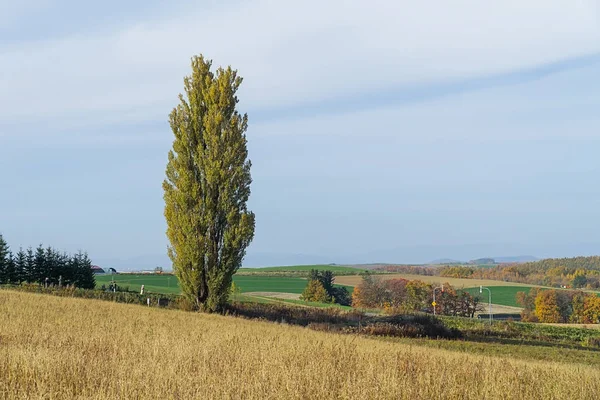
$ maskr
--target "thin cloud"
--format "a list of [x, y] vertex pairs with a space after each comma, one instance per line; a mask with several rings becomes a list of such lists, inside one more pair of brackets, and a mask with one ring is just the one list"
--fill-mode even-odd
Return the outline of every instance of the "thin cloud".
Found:
[[152, 119], [160, 107], [169, 108], [175, 101], [191, 55], [201, 52], [214, 59], [216, 64], [232, 64], [246, 79], [242, 95], [249, 108], [260, 109], [301, 104], [311, 101], [326, 101], [367, 91], [385, 90], [389, 86], [463, 79], [517, 70], [600, 51], [600, 27], [597, 1], [522, 1], [509, 0], [492, 4], [467, 0], [431, 4], [402, 1], [374, 1], [367, 4], [362, 1], [326, 2], [311, 1], [291, 3], [268, 1], [229, 3], [209, 8], [200, 6], [184, 11], [180, 16], [148, 21], [142, 20], [126, 28], [111, 33], [80, 35], [44, 42], [26, 43], [0, 52], [3, 73], [0, 79], [0, 118], [7, 120], [38, 118], [65, 117], [92, 112], [114, 117], [125, 110], [143, 115], [146, 109]]

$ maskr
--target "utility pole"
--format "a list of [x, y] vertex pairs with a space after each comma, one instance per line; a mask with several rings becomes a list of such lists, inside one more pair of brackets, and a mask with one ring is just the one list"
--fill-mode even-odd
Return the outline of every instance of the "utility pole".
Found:
[[435, 317], [436, 313], [436, 304], [437, 306], [436, 299], [436, 290], [440, 288], [443, 294], [444, 290], [443, 284], [441, 287], [435, 287], [433, 290], [433, 300], [432, 304], [433, 308], [433, 313]]
[[483, 293], [483, 289], [484, 289], [488, 290], [489, 294], [489, 309], [488, 307], [489, 320], [490, 326], [492, 323], [493, 318], [492, 315], [492, 306], [491, 291], [490, 289], [486, 287], [480, 286], [480, 294]]

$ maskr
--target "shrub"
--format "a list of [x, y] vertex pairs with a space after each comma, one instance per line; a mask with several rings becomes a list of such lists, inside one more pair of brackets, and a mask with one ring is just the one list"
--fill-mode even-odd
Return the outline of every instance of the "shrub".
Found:
[[315, 302], [330, 302], [331, 298], [328, 294], [323, 285], [319, 280], [315, 279], [311, 279], [300, 297], [301, 300]]

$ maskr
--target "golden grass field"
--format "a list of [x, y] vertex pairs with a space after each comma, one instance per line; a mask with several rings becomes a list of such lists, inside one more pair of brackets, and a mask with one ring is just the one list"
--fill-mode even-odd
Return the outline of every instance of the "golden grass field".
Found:
[[[374, 275], [377, 277], [384, 280], [401, 278], [409, 280], [420, 280], [427, 283], [432, 283], [441, 284], [446, 282], [457, 288], [464, 288], [477, 287], [481, 285], [486, 286], [526, 286], [530, 287], [535, 285], [517, 283], [492, 280], [478, 279], [453, 278], [449, 277], [431, 276], [411, 274], [390, 274]], [[362, 276], [356, 275], [349, 276], [335, 276], [335, 283], [350, 286], [357, 286], [362, 280]]]
[[282, 399], [563, 399], [596, 399], [600, 390], [600, 369], [577, 364], [515, 360], [418, 346], [402, 342], [313, 331], [305, 328], [213, 315], [197, 314], [91, 300], [61, 298], [34, 294], [0, 291], [0, 398], [7, 399]]

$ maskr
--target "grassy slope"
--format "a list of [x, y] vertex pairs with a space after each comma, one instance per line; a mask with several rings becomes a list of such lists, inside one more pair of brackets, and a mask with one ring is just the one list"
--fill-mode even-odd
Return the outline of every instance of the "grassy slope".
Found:
[[[257, 291], [272, 292], [295, 293], [302, 293], [306, 285], [307, 280], [302, 278], [288, 277], [252, 276], [234, 276], [234, 282], [241, 287], [242, 292], [253, 292]], [[122, 286], [129, 286], [131, 291], [139, 291], [143, 283], [147, 291], [158, 293], [180, 293], [177, 278], [172, 275], [119, 274], [114, 276], [115, 281]], [[97, 286], [108, 285], [111, 279], [110, 275], [96, 276]]]
[[354, 398], [385, 399], [446, 398], [514, 398], [518, 399], [593, 398], [600, 392], [600, 371], [597, 367], [598, 353], [580, 350], [584, 364], [573, 358], [556, 357], [542, 362], [527, 356], [526, 345], [518, 348], [519, 360], [489, 352], [486, 344], [479, 344], [475, 351], [459, 342], [390, 341], [312, 331], [304, 328], [212, 315], [197, 314], [97, 301], [8, 292], [0, 292], [0, 377], [0, 397], [8, 399], [25, 398], [230, 398], [261, 399], [297, 398]]
[[[519, 292], [528, 292], [532, 287], [522, 286], [498, 286], [494, 287], [490, 287], [492, 295], [492, 303], [514, 307], [522, 307], [516, 301], [516, 294]], [[486, 303], [488, 300], [488, 294], [487, 290], [484, 290], [483, 294], [479, 294], [479, 288], [468, 288], [464, 290], [474, 295], [477, 295], [481, 297], [483, 302]]]
[[[243, 292], [265, 292], [302, 293], [307, 283], [306, 278], [296, 277], [286, 277], [262, 275], [234, 275], [234, 282], [239, 285]], [[147, 274], [118, 274], [114, 276], [115, 281], [122, 286], [129, 286], [130, 290], [135, 291], [139, 291], [143, 283], [147, 291], [158, 293], [180, 293], [177, 279], [174, 275], [166, 274], [161, 275]], [[111, 275], [98, 275], [96, 279], [97, 286], [108, 285], [112, 278]], [[352, 287], [347, 288], [352, 292]]]
[[[234, 281], [241, 289], [241, 293], [258, 292], [275, 292], [301, 294], [306, 286], [307, 282], [306, 278], [262, 275], [234, 275]], [[120, 286], [125, 287], [129, 286], [130, 290], [139, 292], [142, 284], [145, 285], [145, 290], [154, 293], [179, 294], [180, 290], [177, 279], [174, 275], [166, 274], [161, 275], [147, 274], [118, 274], [113, 276]], [[265, 302], [269, 303], [282, 301], [259, 296], [251, 296], [245, 295], [235, 299], [241, 301], [246, 301]], [[112, 278], [110, 275], [101, 275], [96, 277], [97, 287], [99, 287], [103, 284], [108, 286]], [[319, 307], [330, 306], [332, 304], [314, 303], [307, 303], [293, 300], [285, 299], [284, 302], [296, 304], [310, 305]], [[346, 286], [351, 294], [353, 287]]]

